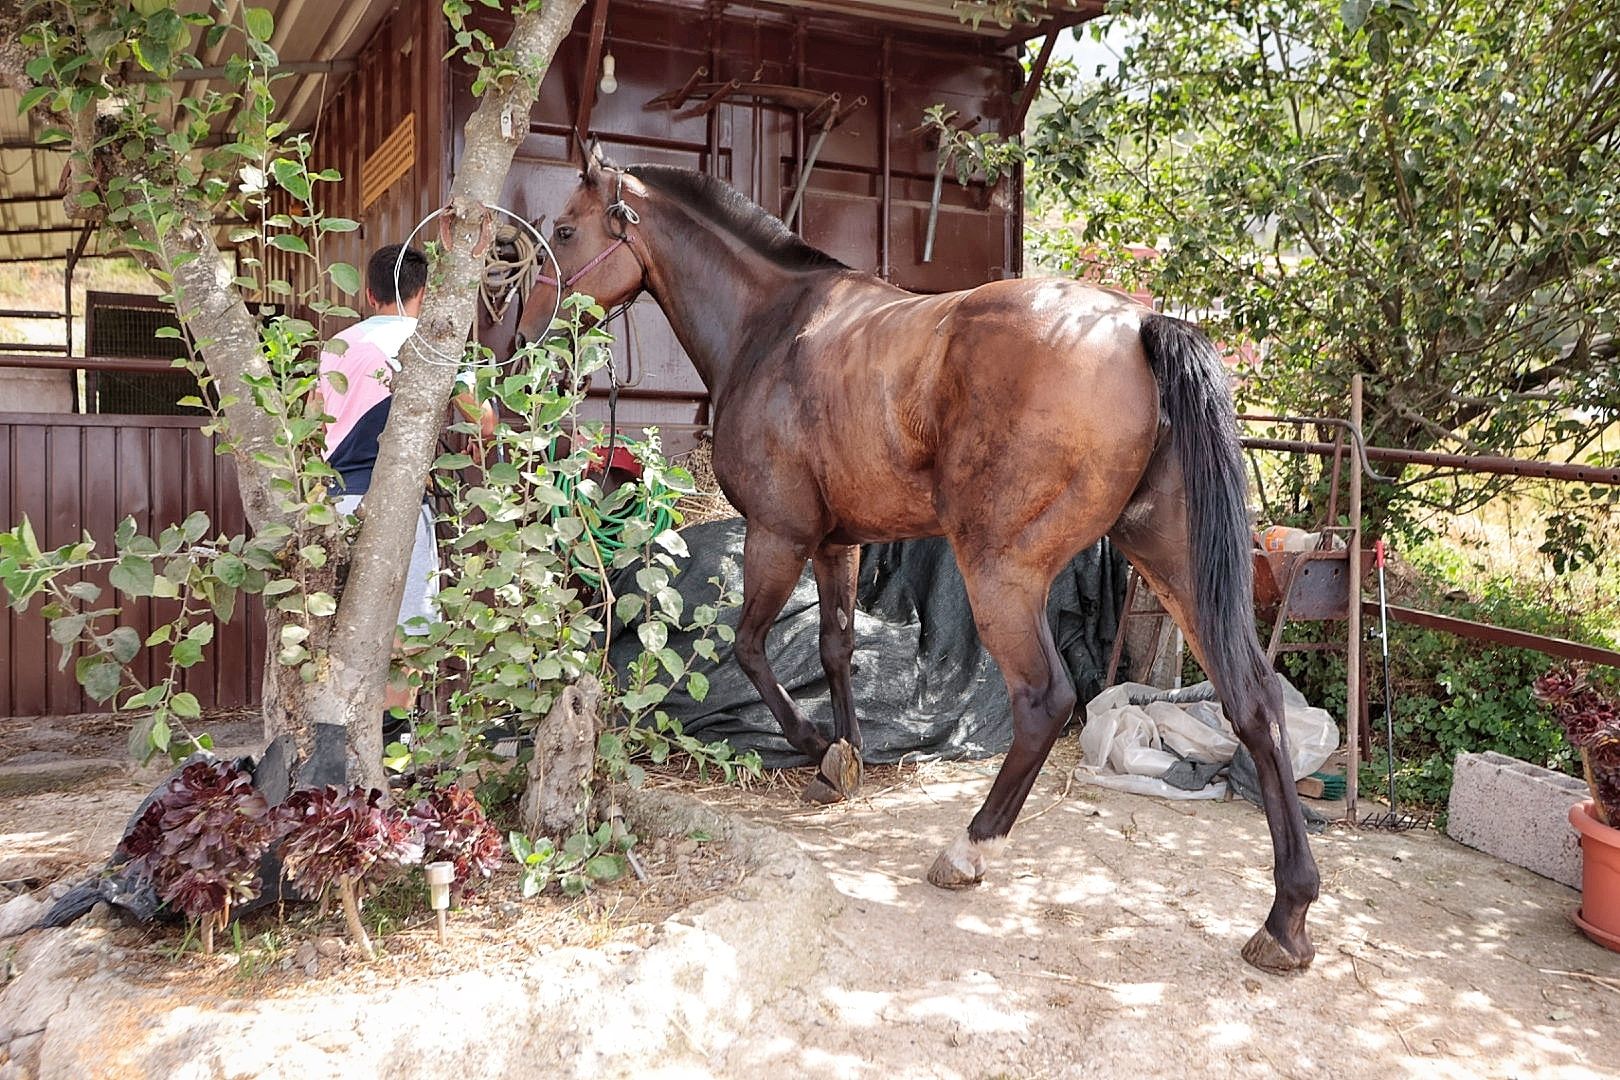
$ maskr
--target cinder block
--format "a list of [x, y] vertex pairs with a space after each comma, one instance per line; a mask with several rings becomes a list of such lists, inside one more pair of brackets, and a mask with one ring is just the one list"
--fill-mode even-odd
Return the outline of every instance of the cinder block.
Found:
[[1570, 806], [1590, 797], [1587, 785], [1579, 779], [1494, 752], [1458, 754], [1448, 808], [1447, 832], [1456, 841], [1577, 889], [1581, 888], [1581, 855], [1578, 836], [1567, 820]]

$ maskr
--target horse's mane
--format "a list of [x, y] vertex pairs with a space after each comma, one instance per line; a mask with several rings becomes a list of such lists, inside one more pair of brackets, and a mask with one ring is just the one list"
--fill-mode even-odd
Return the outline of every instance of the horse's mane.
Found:
[[790, 230], [777, 218], [721, 181], [702, 173], [670, 166], [644, 164], [629, 166], [626, 171], [724, 229], [784, 268], [805, 270], [845, 268], [845, 264], [808, 244]]

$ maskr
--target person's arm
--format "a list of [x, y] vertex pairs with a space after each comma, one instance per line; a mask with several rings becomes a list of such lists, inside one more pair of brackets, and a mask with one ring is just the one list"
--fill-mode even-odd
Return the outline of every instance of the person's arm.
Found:
[[496, 423], [496, 412], [489, 402], [478, 402], [470, 391], [464, 391], [454, 396], [453, 401], [458, 411], [465, 420], [478, 422], [481, 438], [486, 441], [493, 436]]

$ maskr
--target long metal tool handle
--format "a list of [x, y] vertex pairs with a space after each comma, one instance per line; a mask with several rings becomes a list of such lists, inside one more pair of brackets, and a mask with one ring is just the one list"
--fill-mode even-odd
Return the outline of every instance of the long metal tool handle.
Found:
[[935, 236], [938, 216], [942, 195], [942, 190], [947, 164], [946, 156], [942, 150], [937, 159], [926, 229], [925, 245], [922, 262], [927, 263], [932, 261]]
[[802, 233], [801, 209], [810, 176], [823, 145], [831, 131], [838, 114], [836, 104], [830, 112], [808, 153], [800, 173], [794, 195], [784, 219], [790, 227]]
[[1385, 577], [1386, 547], [1384, 540], [1380, 538], [1374, 542], [1375, 563], [1378, 572], [1379, 594], [1380, 631], [1383, 671], [1386, 728], [1387, 776], [1390, 813], [1394, 814], [1396, 807], [1394, 764], [1395, 751], [1394, 746], [1393, 702], [1389, 654], [1387, 603], [1387, 594]]

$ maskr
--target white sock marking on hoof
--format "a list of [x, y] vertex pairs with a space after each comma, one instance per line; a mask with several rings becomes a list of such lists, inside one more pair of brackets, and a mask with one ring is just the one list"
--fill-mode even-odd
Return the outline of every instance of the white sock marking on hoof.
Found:
[[994, 838], [983, 841], [973, 841], [965, 832], [958, 836], [942, 855], [946, 861], [964, 875], [975, 878], [983, 876], [991, 859], [998, 857], [1006, 843], [1006, 837]]

